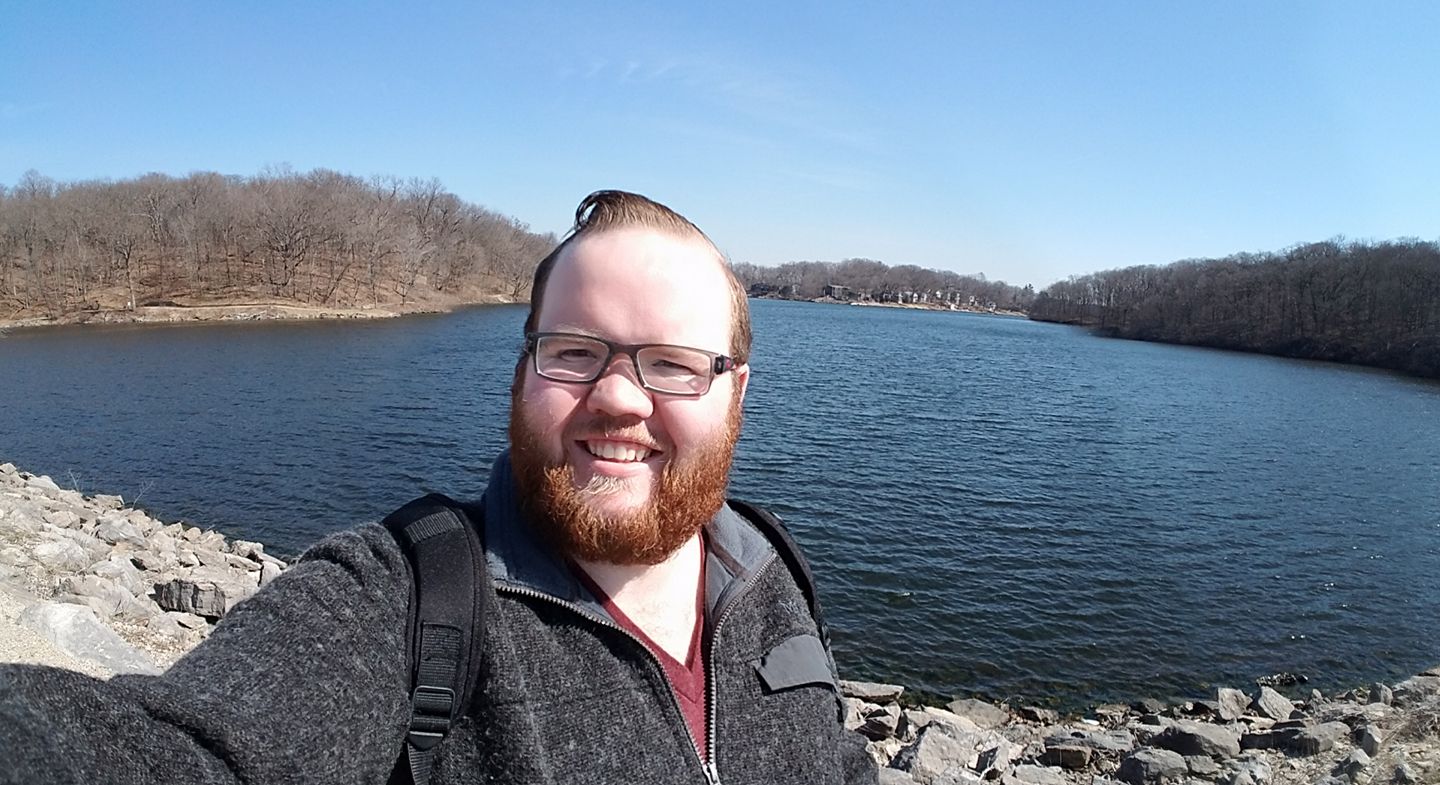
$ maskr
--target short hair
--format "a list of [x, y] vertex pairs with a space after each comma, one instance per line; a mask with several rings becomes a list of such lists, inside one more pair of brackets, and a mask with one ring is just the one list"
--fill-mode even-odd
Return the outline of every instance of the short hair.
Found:
[[548, 279], [557, 261], [569, 245], [586, 236], [626, 228], [647, 228], [680, 238], [701, 240], [713, 249], [730, 287], [732, 320], [729, 353], [738, 364], [748, 362], [752, 339], [752, 332], [746, 292], [723, 255], [707, 235], [686, 218], [665, 205], [638, 194], [616, 190], [601, 190], [590, 194], [581, 201], [576, 210], [574, 224], [565, 237], [537, 266], [532, 283], [530, 308], [524, 328], [527, 333], [536, 330]]

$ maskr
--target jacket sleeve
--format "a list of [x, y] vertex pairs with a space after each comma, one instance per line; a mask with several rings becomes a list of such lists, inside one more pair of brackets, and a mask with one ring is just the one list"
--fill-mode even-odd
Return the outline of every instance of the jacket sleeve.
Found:
[[408, 564], [388, 532], [376, 525], [329, 537], [308, 551], [301, 561], [227, 616], [210, 637], [161, 676], [118, 676], [106, 682], [63, 670], [32, 666], [0, 667], [0, 783], [343, 783], [384, 782], [398, 755], [408, 717], [408, 680], [405, 638], [410, 587]]
[[878, 770], [877, 763], [866, 750], [866, 739], [857, 732], [846, 730], [842, 728], [840, 732], [840, 753], [839, 757], [845, 785], [878, 785]]

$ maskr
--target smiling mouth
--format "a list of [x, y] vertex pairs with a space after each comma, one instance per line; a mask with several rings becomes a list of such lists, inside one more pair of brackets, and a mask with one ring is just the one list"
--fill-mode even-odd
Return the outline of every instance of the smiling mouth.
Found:
[[625, 463], [631, 463], [643, 461], [654, 453], [652, 449], [631, 443], [605, 440], [586, 440], [581, 442], [588, 453], [595, 457], [610, 461]]

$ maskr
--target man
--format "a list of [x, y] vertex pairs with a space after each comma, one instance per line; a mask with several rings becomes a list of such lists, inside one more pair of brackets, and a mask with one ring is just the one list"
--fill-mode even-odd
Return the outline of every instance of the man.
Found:
[[[840, 726], [832, 667], [800, 588], [763, 535], [725, 503], [724, 492], [749, 377], [750, 324], [744, 292], [712, 242], [687, 219], [639, 195], [603, 190], [581, 202], [573, 232], [537, 268], [525, 344], [512, 385], [511, 450], [496, 462], [479, 517], [494, 594], [487, 596], [480, 674], [473, 708], [433, 751], [433, 783], [780, 783], [875, 782], [861, 739]], [[206, 642], [160, 677], [118, 677], [106, 684], [69, 672], [18, 667], [0, 673], [0, 782], [383, 782], [394, 768], [410, 713], [405, 629], [411, 578], [405, 558], [387, 530], [368, 525], [321, 542], [287, 573], [234, 611]]]

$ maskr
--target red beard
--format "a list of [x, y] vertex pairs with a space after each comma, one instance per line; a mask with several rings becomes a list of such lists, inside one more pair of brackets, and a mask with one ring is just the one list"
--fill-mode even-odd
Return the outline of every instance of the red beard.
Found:
[[686, 458], [672, 458], [662, 469], [658, 483], [641, 509], [618, 515], [600, 514], [587, 503], [586, 492], [576, 488], [573, 468], [561, 457], [554, 461], [545, 453], [543, 432], [526, 418], [517, 393], [513, 394], [510, 422], [511, 462], [523, 511], [542, 536], [564, 556], [575, 560], [627, 565], [653, 565], [662, 562], [698, 533], [724, 504], [729, 471], [742, 420], [739, 396], [733, 397], [725, 428], [713, 438], [691, 450]]

